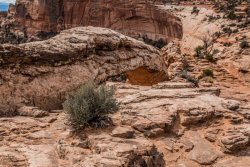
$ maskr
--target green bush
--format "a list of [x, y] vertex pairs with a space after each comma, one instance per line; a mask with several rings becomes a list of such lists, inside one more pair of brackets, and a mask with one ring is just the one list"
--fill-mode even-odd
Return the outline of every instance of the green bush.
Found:
[[205, 59], [212, 63], [216, 62], [213, 56], [213, 54], [209, 54], [209, 53], [205, 55]]
[[237, 17], [234, 11], [235, 10], [231, 10], [231, 12], [230, 10], [227, 16], [227, 18], [232, 19], [230, 20], [235, 20]]
[[223, 30], [223, 32], [229, 34], [229, 35], [233, 32], [231, 28], [229, 27], [225, 27], [221, 30]]
[[81, 87], [75, 92], [68, 96], [66, 100], [63, 104], [64, 109], [68, 115], [69, 124], [70, 124], [75, 131], [79, 130], [85, 127], [91, 126], [92, 127], [102, 127], [107, 126], [112, 124], [112, 120], [108, 117], [108, 114], [114, 113], [118, 108], [117, 102], [115, 98], [113, 96], [115, 91], [114, 87], [103, 86], [103, 85], [97, 88], [96, 87], [92, 82], [89, 82]]
[[199, 79], [201, 79], [205, 77], [212, 77], [213, 79], [214, 75], [213, 70], [211, 69], [205, 69], [201, 72], [203, 73], [199, 76]]
[[144, 42], [145, 43], [149, 45], [151, 45], [158, 48], [159, 49], [160, 49], [167, 45], [167, 42], [163, 40], [165, 39], [160, 38], [159, 40], [153, 40], [147, 37], [147, 35], [143, 36], [142, 38]]
[[197, 46], [195, 49], [195, 57], [202, 58], [203, 58], [203, 53], [204, 47], [202, 46]]
[[244, 40], [244, 42], [243, 40], [240, 44], [240, 46], [242, 49], [249, 48], [249, 46], [250, 46], [248, 42]]
[[17, 108], [17, 106], [13, 103], [15, 102], [4, 102], [0, 101], [0, 117], [10, 117], [18, 115]]
[[217, 61], [214, 59], [214, 55], [218, 54], [219, 52], [219, 50], [215, 49], [214, 49], [211, 51], [207, 51], [208, 49], [206, 50], [204, 46], [199, 46], [195, 48], [195, 54], [194, 56], [200, 59], [205, 59], [212, 63], [214, 63]]
[[180, 73], [180, 77], [187, 80], [187, 81], [193, 83], [196, 87], [200, 87], [199, 86], [198, 80], [194, 77], [189, 75], [187, 71], [188, 70], [184, 70]]

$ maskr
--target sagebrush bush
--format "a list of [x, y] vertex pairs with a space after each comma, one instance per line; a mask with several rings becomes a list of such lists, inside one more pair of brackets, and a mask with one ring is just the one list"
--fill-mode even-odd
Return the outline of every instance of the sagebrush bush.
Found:
[[199, 79], [201, 79], [205, 77], [209, 77], [213, 78], [214, 76], [213, 70], [211, 69], [205, 69], [201, 72], [203, 73], [199, 76]]
[[197, 46], [195, 49], [195, 55], [194, 56], [198, 58], [203, 58], [204, 47], [202, 46]]
[[249, 48], [250, 46], [248, 42], [244, 40], [244, 42], [243, 40], [240, 44], [240, 46], [242, 49]]
[[95, 83], [94, 85], [91, 81], [81, 87], [76, 91], [68, 96], [66, 100], [63, 104], [64, 109], [68, 115], [68, 120], [70, 125], [71, 125], [74, 130], [79, 130], [85, 127], [91, 126], [94, 127], [101, 127], [111, 125], [112, 123], [111, 119], [107, 115], [113, 113], [118, 110], [118, 105], [116, 100], [114, 97], [115, 90], [114, 87], [105, 86], [103, 85], [96, 88]]
[[197, 82], [199, 82], [196, 78], [189, 75], [187, 71], [188, 70], [184, 70], [180, 73], [180, 77], [185, 79], [189, 82], [193, 83], [196, 87], [199, 87], [199, 83]]
[[9, 117], [16, 116], [18, 114], [17, 111], [17, 107], [13, 105], [0, 105], [0, 117]]

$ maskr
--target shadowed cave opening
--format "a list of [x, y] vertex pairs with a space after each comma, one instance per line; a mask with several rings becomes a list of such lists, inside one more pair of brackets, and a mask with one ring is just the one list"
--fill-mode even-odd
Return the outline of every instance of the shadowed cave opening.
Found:
[[168, 78], [165, 72], [151, 69], [145, 66], [144, 67], [140, 67], [134, 70], [128, 71], [119, 75], [111, 77], [109, 80], [116, 82], [122, 82], [129, 81], [127, 82], [133, 85], [147, 86], [151, 86], [167, 80]]

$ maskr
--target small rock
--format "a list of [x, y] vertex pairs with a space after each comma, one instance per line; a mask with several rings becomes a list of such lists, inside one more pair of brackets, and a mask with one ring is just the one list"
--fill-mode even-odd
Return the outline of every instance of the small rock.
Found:
[[219, 133], [219, 129], [211, 129], [206, 132], [205, 137], [208, 141], [213, 142], [215, 142], [217, 138], [217, 134]]
[[190, 152], [194, 147], [194, 145], [189, 139], [185, 138], [183, 139], [181, 139], [180, 142], [183, 146], [183, 148], [185, 151], [186, 152]]
[[249, 138], [248, 128], [244, 127], [245, 126], [241, 126], [239, 127], [229, 128], [221, 139], [221, 143], [222, 151], [226, 153], [232, 153], [246, 148], [246, 147], [249, 143], [250, 139]]
[[213, 146], [199, 135], [198, 133], [194, 132], [189, 132], [189, 136], [191, 141], [194, 145], [194, 148], [189, 153], [188, 157], [192, 160], [202, 165], [210, 165], [214, 163], [219, 156], [219, 154]]
[[39, 108], [30, 106], [24, 106], [18, 109], [18, 113], [22, 116], [37, 117], [42, 117], [47, 116], [50, 114], [46, 111], [40, 110]]
[[222, 104], [224, 107], [230, 110], [235, 111], [238, 109], [239, 109], [240, 105], [240, 102], [233, 100], [225, 100]]
[[160, 128], [157, 128], [144, 132], [144, 135], [147, 137], [158, 137], [163, 135], [164, 134], [164, 130]]
[[89, 141], [87, 140], [75, 139], [77, 140], [72, 141], [71, 145], [72, 144], [74, 146], [75, 146], [87, 149], [88, 147], [89, 149]]
[[173, 149], [175, 141], [171, 139], [167, 138], [163, 140], [164, 144], [164, 148], [172, 152], [173, 152]]
[[117, 127], [112, 131], [112, 135], [113, 137], [128, 138], [133, 138], [134, 134], [134, 130], [132, 128], [128, 127]]

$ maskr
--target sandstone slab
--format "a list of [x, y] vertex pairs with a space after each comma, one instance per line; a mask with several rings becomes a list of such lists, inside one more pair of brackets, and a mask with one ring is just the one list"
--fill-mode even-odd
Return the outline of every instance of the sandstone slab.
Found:
[[219, 156], [219, 154], [213, 146], [208, 142], [199, 136], [200, 135], [194, 132], [189, 132], [191, 140], [194, 144], [194, 149], [189, 153], [188, 157], [192, 160], [202, 165], [209, 165], [214, 163], [215, 161]]

